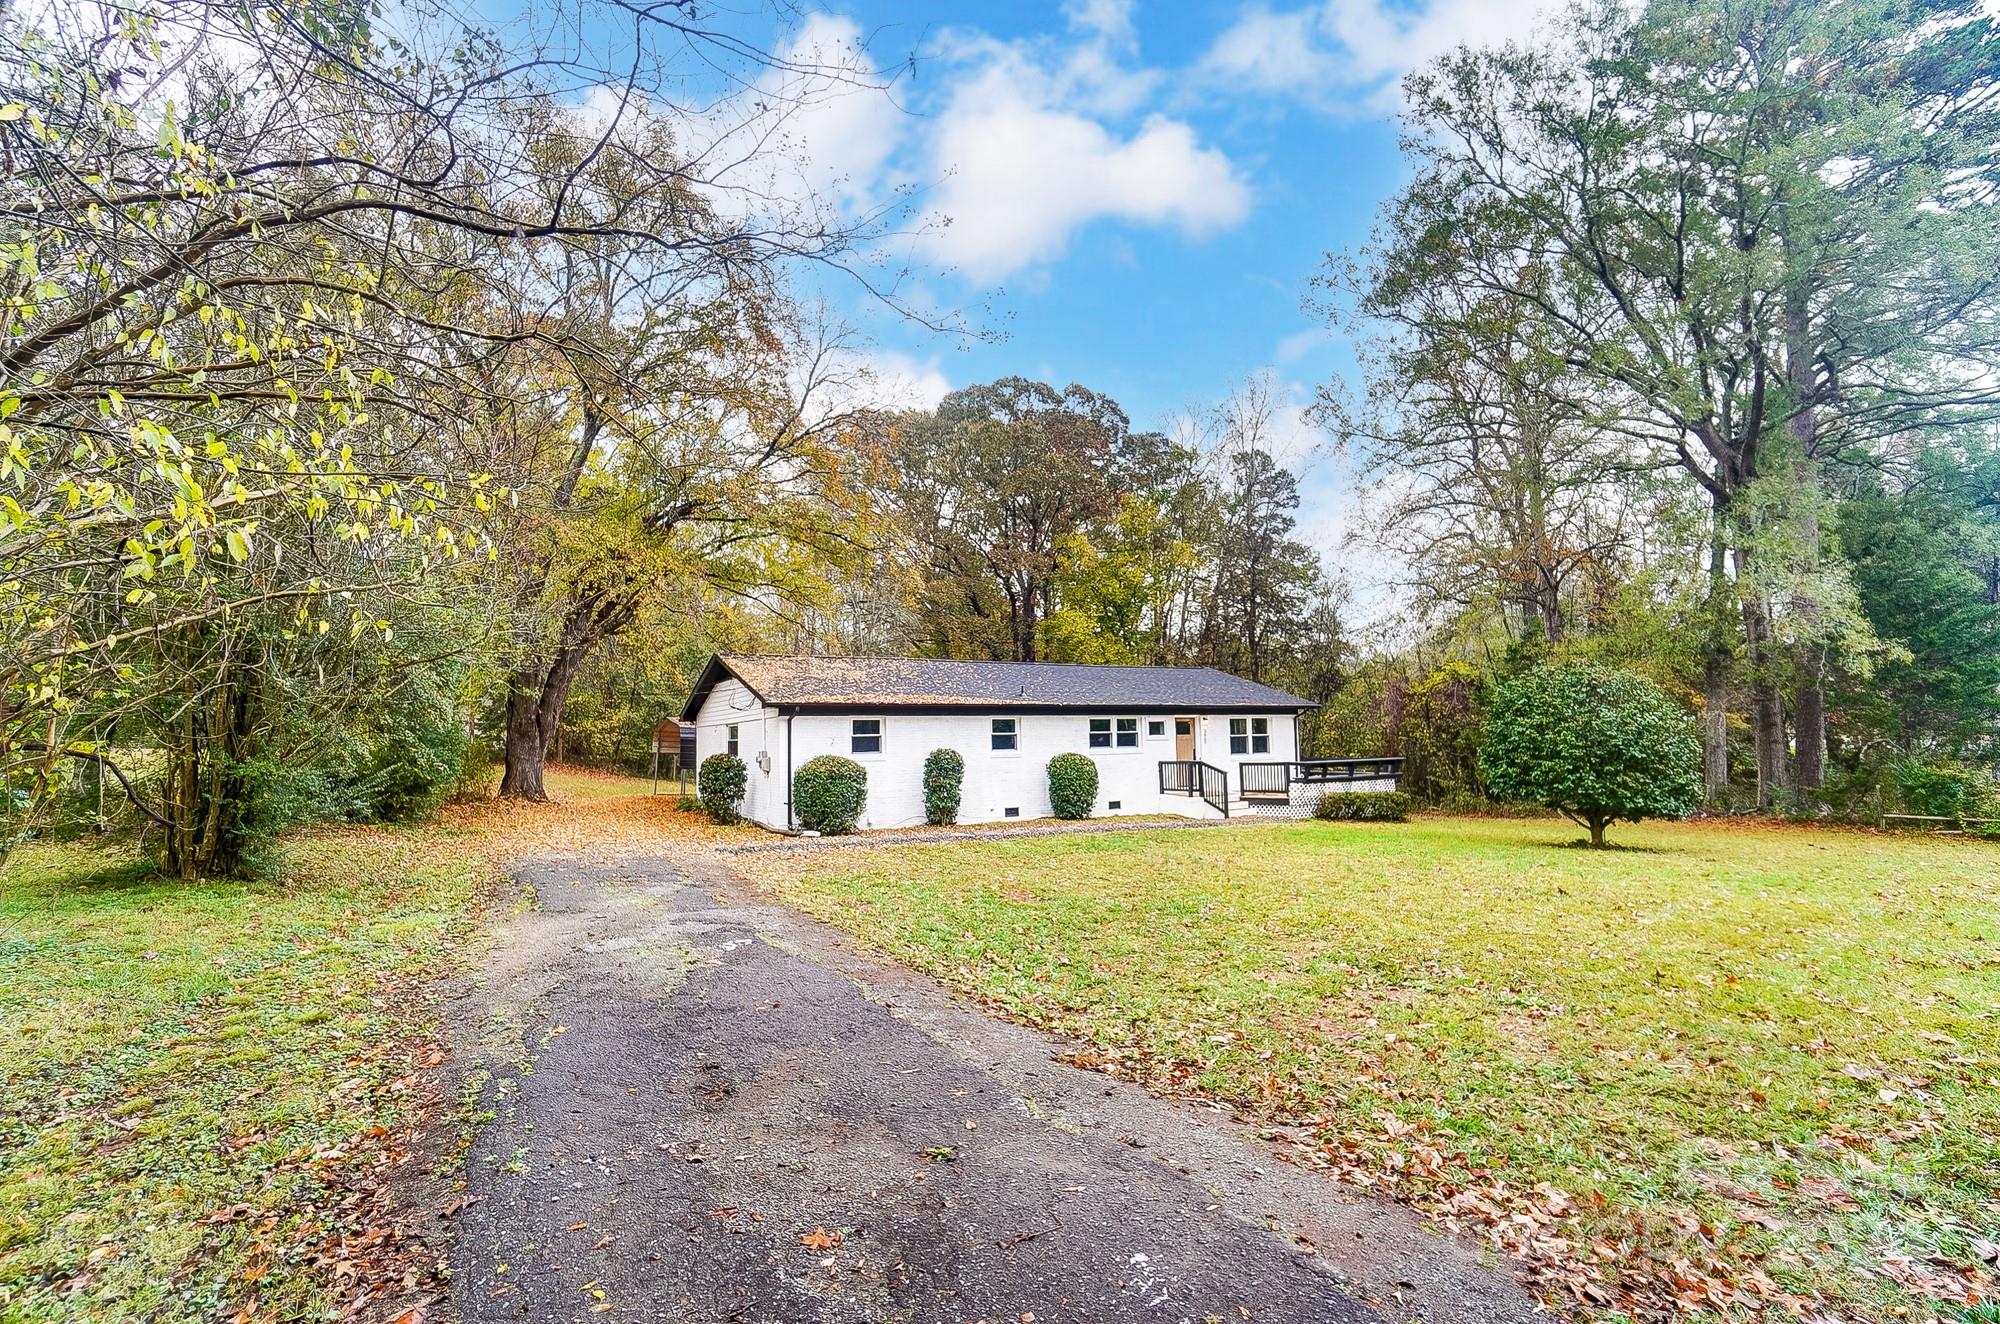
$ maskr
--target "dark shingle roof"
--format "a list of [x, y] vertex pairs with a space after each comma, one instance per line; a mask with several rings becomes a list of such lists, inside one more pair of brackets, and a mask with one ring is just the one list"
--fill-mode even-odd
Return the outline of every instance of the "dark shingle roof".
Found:
[[894, 658], [742, 655], [724, 654], [711, 659], [682, 714], [691, 720], [715, 683], [732, 674], [770, 706], [816, 708], [1025, 708], [1099, 710], [1117, 708], [1183, 711], [1283, 711], [1313, 707], [1309, 701], [1215, 669]]

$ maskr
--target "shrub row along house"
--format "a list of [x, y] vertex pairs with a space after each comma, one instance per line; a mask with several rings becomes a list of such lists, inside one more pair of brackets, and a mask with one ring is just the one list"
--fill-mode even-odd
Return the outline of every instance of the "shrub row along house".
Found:
[[749, 774], [740, 812], [761, 826], [788, 831], [799, 822], [793, 799], [793, 771], [814, 757], [832, 754], [856, 761], [868, 774], [861, 828], [907, 827], [925, 822], [923, 775], [926, 758], [940, 748], [958, 752], [966, 764], [957, 820], [972, 823], [1051, 815], [1047, 762], [1059, 753], [1081, 753], [1098, 768], [1094, 815], [1168, 814], [1207, 819], [1246, 811], [1310, 809], [1329, 790], [1393, 790], [1397, 760], [1298, 761], [1297, 717], [1312, 704], [1296, 696], [1212, 669], [891, 658], [717, 655], [705, 666], [681, 715], [694, 726], [697, 763], [724, 752], [741, 758]]

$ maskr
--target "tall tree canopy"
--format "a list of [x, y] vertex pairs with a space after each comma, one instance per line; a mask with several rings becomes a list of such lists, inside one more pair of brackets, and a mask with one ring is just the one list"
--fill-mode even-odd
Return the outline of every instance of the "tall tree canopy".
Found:
[[[650, 482], [640, 519], [658, 533], [709, 523], [678, 546], [686, 560], [734, 546], [715, 530], [728, 512], [770, 509], [745, 474], [807, 489], [793, 337], [778, 272], [798, 259], [850, 265], [862, 229], [813, 197], [759, 196], [723, 174], [738, 161], [731, 124], [680, 112], [681, 64], [852, 83], [864, 74], [796, 66], [701, 25], [682, 5], [618, 12], [627, 63], [607, 110], [600, 54], [579, 44], [514, 49], [428, 5], [386, 12], [361, 0], [238, 7], [156, 0], [4, 10], [0, 73], [0, 276], [7, 294], [0, 388], [0, 626], [0, 778], [29, 819], [76, 764], [127, 779], [109, 742], [153, 744], [165, 753], [165, 780], [132, 796], [181, 872], [232, 870], [254, 825], [254, 769], [295, 767], [278, 732], [310, 706], [362, 721], [380, 695], [327, 677], [406, 672], [500, 651], [519, 627], [523, 673], [571, 644], [578, 605], [622, 579], [552, 526], [592, 482]], [[495, 573], [541, 565], [552, 539], [568, 542], [564, 575]], [[767, 88], [742, 114], [752, 118], [786, 95]], [[437, 646], [406, 654], [394, 639], [416, 632]]]
[[[1828, 466], [1900, 462], [1922, 438], [1984, 422], [2000, 411], [2000, 213], [1997, 209], [2000, 40], [1992, 14], [1972, 1], [1878, 0], [1832, 6], [1786, 1], [1656, 0], [1636, 13], [1608, 3], [1574, 13], [1547, 47], [1458, 52], [1409, 80], [1409, 150], [1419, 169], [1390, 205], [1361, 283], [1359, 310], [1397, 329], [1402, 356], [1461, 343], [1498, 347], [1502, 325], [1560, 375], [1558, 399], [1589, 402], [1579, 424], [1630, 443], [1632, 461], [1670, 460], [1707, 496], [1713, 513], [1707, 694], [1711, 710], [1729, 706], [1733, 679], [1747, 691], [1763, 801], [1816, 790], [1825, 772], [1825, 690], [1830, 662], [1866, 656], [1876, 645], [1841, 559], [1828, 553]], [[1724, 726], [1710, 720], [1708, 768], [1714, 791]], [[1435, 360], [1425, 380], [1451, 402], [1450, 374]]]

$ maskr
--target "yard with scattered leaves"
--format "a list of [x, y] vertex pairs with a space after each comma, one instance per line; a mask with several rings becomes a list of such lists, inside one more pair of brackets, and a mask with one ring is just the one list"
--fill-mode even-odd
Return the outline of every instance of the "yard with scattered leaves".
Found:
[[1408, 1201], [1521, 1257], [1550, 1299], [1635, 1316], [1714, 1309], [1827, 1318], [1953, 1318], [1994, 1294], [2000, 1235], [2000, 847], [1974, 841], [1781, 826], [1655, 825], [1620, 829], [1618, 851], [1576, 850], [1567, 824], [1431, 817], [1407, 824], [1297, 824], [969, 842], [761, 858], [749, 864], [783, 897], [1009, 1014], [1089, 1042], [1075, 1060], [1173, 1092], [1224, 1100], [1267, 1128], [1297, 1160]]
[[0, 879], [0, 1220], [0, 1320], [258, 1321], [321, 1318], [366, 1298], [396, 1251], [378, 1196], [381, 1177], [403, 1157], [429, 1088], [424, 1072], [442, 1060], [424, 982], [466, 963], [476, 914], [499, 880], [498, 861], [520, 850], [658, 848], [678, 837], [703, 840], [728, 833], [643, 794], [648, 782], [560, 772], [550, 778], [557, 805], [456, 804], [425, 828], [315, 830], [288, 841], [275, 874], [264, 881], [185, 883], [153, 875], [133, 851], [54, 844], [24, 846]]

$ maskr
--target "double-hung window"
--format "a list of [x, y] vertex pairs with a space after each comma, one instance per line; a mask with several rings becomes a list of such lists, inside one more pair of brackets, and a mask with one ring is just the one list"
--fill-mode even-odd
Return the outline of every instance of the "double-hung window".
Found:
[[995, 718], [991, 720], [990, 746], [993, 751], [1017, 751], [1019, 735], [1016, 718]]
[[1137, 749], [1139, 742], [1139, 719], [1135, 717], [1121, 717], [1115, 719], [1115, 747]]
[[880, 754], [883, 748], [882, 718], [854, 718], [851, 723], [850, 752], [857, 754]]
[[1110, 748], [1112, 744], [1112, 718], [1088, 718], [1088, 746], [1092, 748]]
[[1267, 718], [1230, 718], [1230, 751], [1232, 755], [1269, 753], [1270, 744]]
[[726, 727], [726, 753], [733, 757], [739, 755], [739, 727], [735, 724], [731, 724]]

